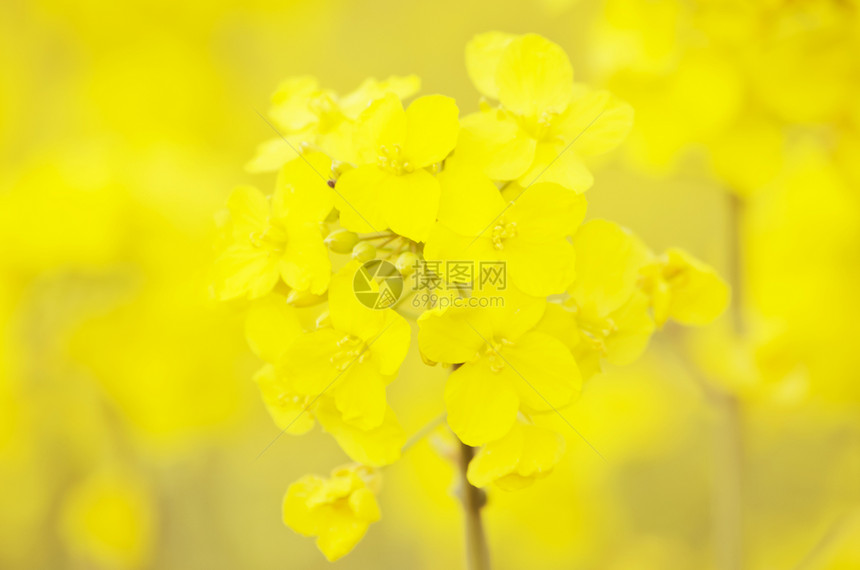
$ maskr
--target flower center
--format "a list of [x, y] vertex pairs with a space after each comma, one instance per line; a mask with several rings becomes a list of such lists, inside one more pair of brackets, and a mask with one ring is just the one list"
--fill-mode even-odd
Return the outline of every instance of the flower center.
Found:
[[286, 233], [273, 225], [269, 219], [266, 224], [265, 228], [261, 231], [254, 231], [249, 234], [249, 241], [253, 247], [260, 249], [266, 249], [276, 253], [280, 253], [285, 249], [286, 243]]
[[505, 223], [504, 219], [500, 219], [497, 224], [493, 227], [491, 237], [493, 243], [493, 247], [498, 250], [502, 250], [504, 247], [504, 240], [516, 237], [517, 235], [517, 226], [516, 222]]
[[504, 338], [490, 340], [487, 344], [484, 351], [484, 356], [487, 358], [491, 372], [498, 373], [505, 369], [506, 363], [504, 359], [501, 355], [501, 350], [505, 347], [513, 346], [512, 342]]
[[330, 363], [339, 371], [343, 371], [352, 364], [356, 360], [360, 363], [365, 361], [369, 356], [365, 341], [353, 335], [346, 335], [337, 342], [337, 347], [340, 349], [331, 356]]
[[379, 149], [378, 163], [379, 167], [395, 174], [400, 175], [413, 172], [415, 168], [406, 159], [402, 154], [402, 148], [400, 144], [395, 144], [390, 147], [383, 145]]
[[584, 321], [580, 321], [580, 330], [583, 338], [591, 348], [605, 356], [607, 353], [606, 340], [613, 334], [618, 331], [618, 327], [614, 321], [610, 318], [605, 318], [599, 323], [591, 323]]

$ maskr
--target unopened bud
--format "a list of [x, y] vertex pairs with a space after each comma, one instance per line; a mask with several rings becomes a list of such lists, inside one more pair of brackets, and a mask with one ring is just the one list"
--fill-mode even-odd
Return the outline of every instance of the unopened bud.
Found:
[[356, 233], [343, 229], [338, 229], [328, 234], [324, 241], [327, 247], [333, 252], [343, 254], [350, 253], [359, 241]]
[[400, 254], [395, 262], [395, 266], [399, 273], [404, 277], [406, 277], [412, 274], [418, 261], [418, 257], [415, 253], [407, 251]]
[[352, 258], [362, 263], [372, 260], [376, 257], [376, 247], [367, 242], [358, 242], [352, 250]]

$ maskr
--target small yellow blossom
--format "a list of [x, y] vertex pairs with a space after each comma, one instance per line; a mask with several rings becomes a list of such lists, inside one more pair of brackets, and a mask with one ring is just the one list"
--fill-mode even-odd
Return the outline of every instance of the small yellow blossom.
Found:
[[324, 392], [333, 398], [344, 421], [363, 430], [374, 429], [382, 424], [387, 410], [385, 393], [386, 385], [395, 377], [408, 349], [410, 338], [410, 327], [404, 318], [390, 310], [376, 310], [366, 307], [358, 301], [353, 290], [354, 275], [359, 268], [358, 262], [350, 262], [334, 277], [329, 292], [329, 325], [300, 335], [290, 342], [283, 354], [278, 367], [279, 374], [300, 394], [313, 397]]
[[643, 288], [650, 296], [656, 323], [659, 328], [670, 318], [680, 323], [688, 325], [702, 325], [710, 323], [724, 312], [729, 303], [730, 293], [729, 287], [712, 268], [693, 258], [684, 251], [672, 248], [654, 262], [642, 269], [643, 281]]
[[491, 32], [475, 37], [466, 49], [467, 67], [474, 84], [485, 97], [500, 101], [498, 110], [485, 105], [481, 111], [463, 118], [463, 131], [458, 147], [457, 159], [481, 165], [491, 179], [516, 180], [524, 187], [539, 180], [556, 183], [581, 193], [592, 185], [593, 178], [581, 159], [603, 153], [617, 146], [626, 136], [632, 125], [632, 108], [606, 92], [590, 90], [573, 82], [573, 70], [566, 54], [557, 44], [533, 34], [518, 36]]
[[[655, 328], [649, 309], [649, 298], [638, 289], [641, 269], [651, 258], [650, 252], [631, 232], [611, 222], [597, 219], [584, 224], [576, 234], [573, 241], [576, 252], [576, 278], [568, 290], [570, 297], [565, 304], [571, 311], [554, 305], [545, 315], [540, 327], [567, 341], [582, 370], [584, 377], [588, 377], [601, 370], [601, 360], [617, 365], [630, 364], [643, 353]], [[576, 329], [578, 334], [571, 336], [568, 331]]]
[[[318, 294], [325, 292], [330, 278], [331, 267], [319, 224], [331, 208], [332, 200], [331, 191], [321, 179], [313, 179], [307, 165], [294, 162], [286, 165], [273, 196], [269, 198], [253, 187], [241, 187], [234, 190], [228, 201], [228, 219], [225, 223], [225, 232], [229, 237], [228, 244], [214, 265], [213, 294], [222, 301], [243, 296], [253, 299], [268, 294], [280, 280], [293, 289]], [[313, 160], [321, 165], [329, 160], [318, 154]]]
[[515, 199], [507, 203], [494, 185], [481, 173], [460, 165], [440, 174], [443, 192], [438, 222], [432, 230], [424, 251], [425, 259], [442, 261], [471, 260], [477, 264], [481, 261], [504, 261], [512, 283], [524, 292], [537, 296], [562, 293], [575, 276], [575, 251], [566, 237], [585, 214], [585, 202], [580, 196], [556, 184], [540, 183], [520, 191]]
[[352, 142], [352, 130], [356, 119], [369, 104], [390, 92], [402, 100], [413, 95], [420, 89], [420, 81], [415, 75], [401, 77], [393, 76], [385, 80], [367, 79], [354, 91], [340, 98], [334, 91], [321, 88], [316, 78], [305, 76], [291, 78], [284, 81], [273, 96], [269, 115], [286, 142], [279, 136], [260, 145], [256, 157], [247, 165], [250, 172], [262, 172], [276, 170], [286, 163], [299, 158], [298, 152], [304, 152], [310, 149], [318, 149], [339, 160], [346, 160], [354, 154]]
[[435, 219], [439, 204], [440, 191], [439, 182], [426, 168], [444, 160], [455, 146], [459, 129], [457, 107], [452, 99], [438, 95], [418, 98], [404, 111], [400, 100], [391, 93], [372, 103], [358, 118], [356, 128], [357, 168], [345, 172], [337, 183], [341, 224], [346, 228], [357, 232], [380, 231], [387, 228], [414, 241], [424, 241]]
[[130, 568], [144, 566], [152, 553], [154, 539], [154, 516], [151, 497], [143, 483], [119, 470], [112, 470], [96, 473], [71, 489], [62, 506], [61, 519], [61, 535], [72, 551], [100, 566], [120, 568]]
[[419, 319], [419, 346], [423, 356], [431, 361], [462, 365], [450, 374], [445, 391], [448, 424], [463, 442], [471, 446], [481, 445], [500, 438], [511, 429], [519, 411], [544, 411], [566, 405], [580, 392], [580, 374], [576, 362], [562, 342], [545, 333], [535, 329], [543, 314], [547, 302], [507, 290], [502, 305], [482, 308], [453, 307], [425, 312]]
[[301, 535], [317, 537], [316, 544], [329, 561], [335, 561], [351, 551], [366, 533], [369, 525], [379, 520], [381, 516], [375, 494], [378, 490], [380, 475], [372, 469], [364, 466], [348, 465], [334, 470], [330, 478], [326, 479], [313, 475], [308, 475], [290, 485], [283, 502], [283, 519], [285, 524]]
[[529, 486], [536, 480], [549, 474], [564, 454], [565, 441], [561, 435], [549, 429], [518, 421], [505, 436], [484, 446], [469, 464], [467, 475], [470, 483], [478, 487], [484, 487], [492, 483], [505, 490], [517, 490]]

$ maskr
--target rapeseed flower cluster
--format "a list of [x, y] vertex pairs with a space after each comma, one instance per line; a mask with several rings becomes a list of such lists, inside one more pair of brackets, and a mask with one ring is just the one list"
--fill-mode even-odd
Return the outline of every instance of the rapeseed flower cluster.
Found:
[[[479, 111], [462, 116], [453, 98], [429, 94], [404, 103], [419, 90], [416, 77], [366, 81], [357, 91], [343, 97], [320, 87], [312, 77], [286, 80], [274, 96], [269, 114], [280, 138], [262, 146], [250, 168], [279, 173], [271, 195], [249, 187], [236, 188], [218, 219], [221, 236], [211, 289], [215, 298], [247, 304], [246, 334], [251, 347], [265, 363], [255, 379], [274, 422], [287, 434], [304, 434], [318, 423], [356, 464], [336, 470], [329, 480], [309, 475], [290, 486], [284, 504], [284, 522], [300, 534], [317, 536], [317, 545], [330, 561], [347, 554], [380, 515], [376, 500], [381, 468], [398, 460], [407, 438], [387, 399], [387, 386], [396, 379], [417, 329], [417, 348], [424, 363], [452, 368], [444, 393], [448, 426], [464, 445], [480, 448], [467, 470], [470, 485], [518, 489], [549, 473], [561, 458], [568, 435], [566, 411], [605, 363], [627, 364], [643, 353], [652, 334], [669, 320], [692, 325], [709, 323], [726, 308], [730, 291], [714, 270], [677, 248], [656, 255], [628, 230], [601, 218], [584, 223], [587, 204], [584, 193], [594, 182], [585, 160], [619, 145], [632, 127], [633, 109], [612, 95], [574, 82], [573, 68], [563, 49], [541, 36], [489, 33], [476, 36], [466, 48], [466, 69], [483, 98]], [[504, 268], [508, 280], [482, 283], [441, 272], [428, 288], [475, 302], [414, 304], [416, 315], [402, 302], [417, 295], [417, 287], [397, 294], [390, 284], [431, 264], [495, 264]], [[389, 301], [381, 304], [366, 303], [368, 293]], [[387, 261], [396, 273], [377, 271]]]

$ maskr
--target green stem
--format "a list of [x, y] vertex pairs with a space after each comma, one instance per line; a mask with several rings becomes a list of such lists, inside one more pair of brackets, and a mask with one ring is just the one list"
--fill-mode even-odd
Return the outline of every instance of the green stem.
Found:
[[479, 489], [470, 484], [467, 478], [467, 472], [468, 466], [474, 455], [474, 449], [460, 442], [459, 468], [461, 479], [461, 488], [462, 500], [465, 518], [465, 534], [467, 570], [490, 570], [489, 553], [481, 515], [481, 511], [486, 501], [485, 494]]
[[[719, 556], [719, 568], [726, 570], [741, 570], [743, 566], [743, 488], [744, 470], [743, 415], [742, 403], [736, 394], [727, 391], [717, 394], [716, 402], [721, 421], [718, 429], [716, 445], [717, 461], [715, 504], [715, 535]], [[736, 336], [741, 337], [745, 330], [743, 315], [743, 261], [742, 242], [743, 204], [741, 197], [729, 192], [729, 228], [730, 278], [733, 296], [731, 310], [732, 325]]]

